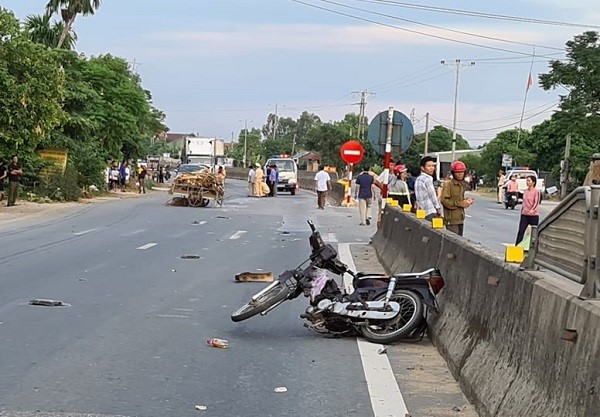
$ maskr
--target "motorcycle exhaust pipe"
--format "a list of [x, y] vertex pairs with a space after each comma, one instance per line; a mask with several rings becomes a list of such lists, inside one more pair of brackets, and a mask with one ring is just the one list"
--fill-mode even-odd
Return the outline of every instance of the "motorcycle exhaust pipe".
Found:
[[395, 290], [396, 282], [397, 278], [393, 275], [390, 279], [390, 280], [385, 298], [385, 302], [384, 306], [388, 307], [389, 302], [394, 290]]

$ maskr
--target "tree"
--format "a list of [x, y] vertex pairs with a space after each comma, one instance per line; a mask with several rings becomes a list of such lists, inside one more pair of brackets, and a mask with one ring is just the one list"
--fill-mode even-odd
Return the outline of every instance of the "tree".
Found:
[[64, 26], [56, 47], [61, 48], [68, 34], [72, 29], [73, 24], [78, 14], [85, 16], [94, 14], [101, 4], [101, 0], [49, 0], [46, 6], [46, 14], [51, 15], [58, 13], [60, 11]]
[[[518, 129], [512, 129], [501, 132], [491, 141], [485, 145], [481, 153], [481, 170], [480, 174], [485, 174], [493, 178], [502, 167], [502, 160], [503, 154], [508, 154], [512, 156], [513, 164], [519, 166], [527, 166], [531, 168], [535, 168], [536, 156], [533, 152], [529, 151], [526, 146], [517, 147], [516, 143], [518, 134]], [[529, 139], [530, 133], [526, 131], [521, 131], [521, 141], [526, 144]]]
[[[571, 168], [578, 181], [582, 181], [587, 171], [591, 155], [600, 151], [600, 38], [597, 32], [589, 31], [575, 37], [566, 43], [566, 61], [552, 61], [550, 72], [539, 76], [540, 84], [544, 90], [555, 89], [559, 87], [567, 89], [568, 94], [560, 95], [560, 110], [552, 115], [550, 123], [544, 122], [538, 129], [534, 129], [534, 137], [529, 146], [539, 149], [538, 156], [544, 168], [552, 170], [556, 179], [557, 163], [561, 160], [564, 153], [564, 139], [567, 133], [572, 133]], [[550, 149], [544, 139], [549, 139], [556, 146]]]
[[0, 8], [0, 110], [0, 154], [5, 155], [19, 151], [20, 156], [25, 158], [25, 153], [33, 154], [37, 146], [66, 116], [60, 105], [65, 95], [65, 77], [60, 65], [57, 54], [52, 50], [28, 40], [18, 31], [19, 25], [13, 14], [5, 9]]
[[[39, 43], [48, 47], [54, 48], [59, 42], [60, 37], [64, 29], [64, 22], [52, 22], [51, 16], [47, 14], [44, 15], [31, 15], [27, 16], [23, 26], [24, 26], [24, 30], [28, 38], [35, 43]], [[73, 49], [77, 38], [76, 34], [72, 31], [68, 31], [62, 46], [63, 49]]]

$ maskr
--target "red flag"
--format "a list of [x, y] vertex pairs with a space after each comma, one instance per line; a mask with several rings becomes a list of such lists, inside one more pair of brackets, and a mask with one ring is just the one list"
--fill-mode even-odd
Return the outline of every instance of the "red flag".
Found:
[[530, 73], [528, 78], [526, 90], [528, 90], [532, 87], [533, 83], [533, 81], [531, 73]]

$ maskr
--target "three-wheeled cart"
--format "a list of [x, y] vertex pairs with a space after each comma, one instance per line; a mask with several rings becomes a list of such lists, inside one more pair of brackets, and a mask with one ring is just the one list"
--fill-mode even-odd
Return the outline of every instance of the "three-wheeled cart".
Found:
[[184, 184], [178, 184], [174, 183], [169, 192], [172, 196], [171, 202], [177, 199], [184, 201], [182, 205], [185, 205], [191, 207], [204, 207], [208, 205], [211, 200], [220, 207], [222, 207], [224, 196], [224, 189], [220, 184], [209, 188], [200, 185]]

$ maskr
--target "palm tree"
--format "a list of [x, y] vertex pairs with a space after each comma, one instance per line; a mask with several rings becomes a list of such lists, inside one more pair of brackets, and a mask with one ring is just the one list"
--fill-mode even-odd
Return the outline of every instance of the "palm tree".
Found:
[[46, 6], [46, 14], [52, 15], [60, 11], [64, 26], [57, 44], [57, 48], [61, 48], [66, 38], [68, 33], [72, 30], [72, 26], [78, 14], [85, 16], [94, 14], [101, 4], [101, 0], [49, 0]]
[[[61, 22], [51, 22], [51, 16], [46, 14], [42, 16], [38, 15], [28, 15], [23, 26], [28, 37], [31, 41], [45, 45], [52, 48], [56, 47], [64, 28], [64, 24]], [[76, 34], [69, 30], [62, 45], [62, 49], [73, 49], [77, 38]]]

